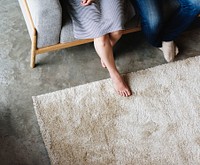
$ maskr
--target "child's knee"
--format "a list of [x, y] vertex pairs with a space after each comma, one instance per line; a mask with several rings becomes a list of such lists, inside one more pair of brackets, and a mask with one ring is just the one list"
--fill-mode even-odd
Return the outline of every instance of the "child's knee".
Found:
[[98, 38], [95, 39], [95, 42], [99, 44], [98, 45], [102, 46], [103, 48], [105, 46], [108, 41], [109, 37], [108, 35], [103, 35], [105, 36], [102, 36]]
[[122, 31], [115, 31], [117, 32], [112, 32], [111, 35], [112, 36], [116, 38], [120, 38], [122, 35]]

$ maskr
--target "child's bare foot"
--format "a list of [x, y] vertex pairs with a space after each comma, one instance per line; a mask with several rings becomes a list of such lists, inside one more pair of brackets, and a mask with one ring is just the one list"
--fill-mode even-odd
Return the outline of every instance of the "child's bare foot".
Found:
[[120, 73], [114, 73], [110, 74], [111, 76], [112, 82], [113, 80], [115, 90], [119, 93], [119, 95], [126, 97], [128, 97], [132, 95], [130, 88], [128, 86], [123, 79], [119, 74]]

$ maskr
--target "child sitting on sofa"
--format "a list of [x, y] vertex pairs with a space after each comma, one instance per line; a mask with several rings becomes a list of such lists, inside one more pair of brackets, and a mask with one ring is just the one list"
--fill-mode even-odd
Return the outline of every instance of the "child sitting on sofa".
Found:
[[[122, 31], [124, 28], [124, 26], [129, 17], [133, 16], [134, 12], [126, 9], [132, 5], [125, 0], [100, 0], [102, 1], [96, 0], [97, 1], [91, 0], [68, 0], [68, 12], [71, 17], [73, 24], [74, 37], [80, 39], [87, 39], [94, 38], [94, 46], [98, 55], [100, 56], [101, 60], [102, 66], [107, 68], [109, 72], [111, 78], [114, 84], [115, 90], [122, 96], [127, 97], [132, 94], [130, 89], [121, 76], [119, 72], [116, 67], [113, 55], [113, 47], [122, 35]], [[130, 14], [125, 12], [130, 11]]]

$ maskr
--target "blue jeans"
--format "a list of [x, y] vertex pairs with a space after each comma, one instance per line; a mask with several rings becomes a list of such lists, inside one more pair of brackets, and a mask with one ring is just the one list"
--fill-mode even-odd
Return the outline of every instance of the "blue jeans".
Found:
[[164, 16], [162, 0], [131, 0], [134, 4], [136, 9], [141, 17], [141, 21], [142, 29], [149, 42], [154, 46], [157, 47], [161, 47], [162, 45], [162, 41], [171, 41], [175, 39], [189, 26], [200, 12], [200, 0], [171, 0], [171, 2], [172, 6], [177, 4], [178, 2], [178, 5], [175, 12], [170, 18], [168, 21], [164, 21]]

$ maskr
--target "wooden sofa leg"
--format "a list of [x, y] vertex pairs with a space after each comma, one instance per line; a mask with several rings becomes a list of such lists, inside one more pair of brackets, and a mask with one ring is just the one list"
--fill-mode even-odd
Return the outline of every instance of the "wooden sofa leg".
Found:
[[36, 40], [37, 42], [37, 38], [36, 34], [34, 34], [32, 40], [31, 54], [31, 58], [30, 67], [33, 68], [35, 67], [36, 55], [36, 47], [37, 49], [36, 42], [37, 44]]
[[30, 67], [33, 68], [35, 67], [36, 54], [34, 48], [32, 48], [31, 53], [31, 58]]

